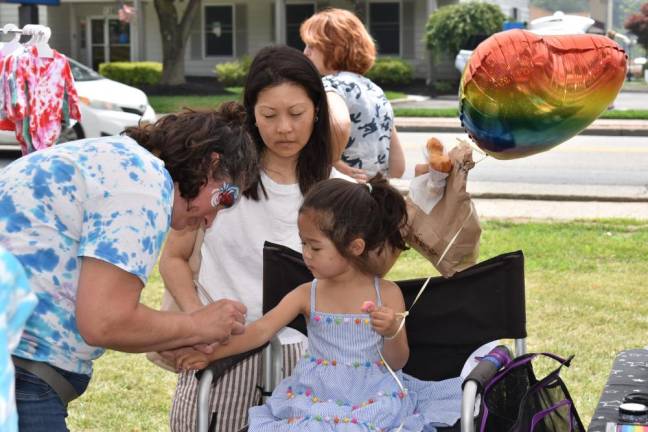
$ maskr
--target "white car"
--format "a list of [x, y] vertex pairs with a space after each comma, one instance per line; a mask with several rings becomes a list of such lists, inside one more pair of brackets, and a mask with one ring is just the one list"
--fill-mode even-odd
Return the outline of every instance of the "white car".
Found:
[[[117, 135], [127, 127], [138, 125], [139, 121], [155, 122], [156, 116], [154, 109], [150, 106], [146, 94], [139, 89], [105, 78], [93, 70], [76, 61], [69, 59], [70, 66], [75, 80], [75, 85], [79, 98], [81, 120], [62, 131], [58, 143], [84, 138]], [[18, 144], [14, 134], [10, 132], [0, 131], [0, 149], [15, 148]]]
[[[527, 30], [539, 35], [553, 35], [576, 34], [584, 34], [596, 22], [588, 17], [573, 15], [567, 15], [559, 10], [552, 15], [539, 18], [532, 20], [529, 24]], [[472, 54], [472, 50], [461, 49], [455, 59], [455, 67], [462, 73]]]

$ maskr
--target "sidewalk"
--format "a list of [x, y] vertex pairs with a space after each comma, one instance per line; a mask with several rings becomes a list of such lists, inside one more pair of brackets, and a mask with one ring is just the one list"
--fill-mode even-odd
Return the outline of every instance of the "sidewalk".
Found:
[[[560, 220], [622, 218], [648, 221], [648, 185], [644, 187], [625, 187], [570, 185], [516, 184], [476, 181], [472, 181], [468, 176], [467, 188], [481, 219], [532, 220]], [[409, 180], [391, 179], [391, 183], [404, 193], [408, 192]]]
[[[590, 126], [580, 133], [582, 135], [617, 136], [648, 136], [648, 120], [622, 120], [600, 119], [594, 121]], [[407, 132], [438, 132], [461, 133], [465, 132], [458, 118], [443, 118], [439, 117], [435, 118], [411, 117], [395, 117], [395, 125], [398, 131]]]

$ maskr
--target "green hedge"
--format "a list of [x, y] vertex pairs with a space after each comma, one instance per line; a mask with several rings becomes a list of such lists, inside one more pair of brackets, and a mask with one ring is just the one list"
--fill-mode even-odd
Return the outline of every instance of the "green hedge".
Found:
[[405, 61], [395, 58], [378, 58], [374, 65], [366, 74], [368, 78], [380, 85], [401, 85], [408, 84], [412, 81], [413, 75], [412, 66]]
[[214, 72], [215, 72], [219, 81], [226, 86], [240, 86], [244, 85], [252, 60], [249, 56], [243, 56], [242, 58], [231, 62], [218, 63], [214, 68]]
[[109, 63], [101, 63], [99, 66], [99, 73], [103, 76], [110, 79], [121, 82], [125, 84], [134, 86], [149, 85], [154, 85], [159, 83], [162, 75], [162, 64], [157, 62], [111, 62]]

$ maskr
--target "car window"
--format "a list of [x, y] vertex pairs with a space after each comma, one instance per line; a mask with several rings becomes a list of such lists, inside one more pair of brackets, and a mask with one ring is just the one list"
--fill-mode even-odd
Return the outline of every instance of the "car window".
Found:
[[103, 77], [93, 70], [78, 62], [68, 58], [74, 80], [77, 81], [90, 81], [103, 79]]

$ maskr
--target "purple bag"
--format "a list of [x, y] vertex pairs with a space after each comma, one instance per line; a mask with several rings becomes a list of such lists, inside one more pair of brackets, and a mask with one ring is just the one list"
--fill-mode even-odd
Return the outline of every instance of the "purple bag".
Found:
[[[586, 432], [578, 414], [576, 408], [564, 382], [559, 375], [561, 368], [570, 365], [573, 355], [566, 360], [551, 353], [531, 353], [517, 357], [503, 367], [484, 387], [480, 415], [477, 420], [477, 429], [482, 432]], [[536, 378], [531, 362], [538, 356], [545, 356], [559, 363], [557, 368], [540, 380]]]

